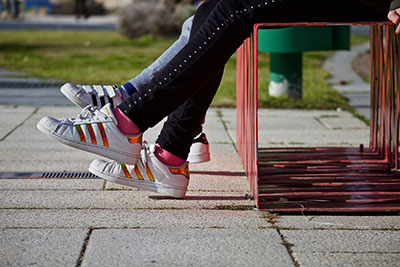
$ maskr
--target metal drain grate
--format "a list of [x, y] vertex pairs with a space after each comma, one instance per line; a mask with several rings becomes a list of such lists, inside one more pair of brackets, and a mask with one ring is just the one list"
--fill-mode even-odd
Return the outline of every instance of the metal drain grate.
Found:
[[93, 179], [97, 178], [97, 176], [89, 172], [0, 172], [0, 179]]
[[10, 79], [7, 81], [0, 81], [0, 88], [20, 88], [18, 89], [27, 88], [59, 88], [63, 83], [58, 81], [48, 80], [50, 81], [44, 80], [35, 80], [23, 79], [17, 78], [19, 79]]

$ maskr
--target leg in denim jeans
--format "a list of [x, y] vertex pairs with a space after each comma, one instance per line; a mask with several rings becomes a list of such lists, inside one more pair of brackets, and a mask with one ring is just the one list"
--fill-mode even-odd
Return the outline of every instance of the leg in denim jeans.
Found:
[[[221, 73], [228, 59], [251, 33], [254, 23], [268, 21], [316, 21], [359, 20], [363, 20], [365, 12], [361, 2], [356, 0], [339, 0], [334, 3], [315, 0], [222, 0], [217, 3], [210, 13], [206, 14], [204, 20], [197, 30], [191, 37], [187, 45], [163, 68], [156, 73], [150, 83], [118, 107], [143, 131], [154, 125], [166, 116], [172, 113], [170, 117], [176, 122], [174, 127], [162, 131], [158, 141], [161, 147], [182, 158], [187, 156], [189, 142], [180, 140], [193, 139], [194, 129], [202, 123], [200, 118], [203, 111], [207, 109], [215, 94], [207, 85], [213, 82]], [[201, 14], [202, 10], [198, 9], [195, 17]], [[354, 11], [361, 11], [355, 14]], [[184, 109], [180, 105], [185, 105]]]
[[136, 88], [142, 88], [149, 81], [153, 78], [153, 74], [159, 69], [165, 66], [188, 42], [192, 26], [193, 16], [191, 16], [183, 23], [181, 33], [178, 39], [158, 58], [149, 66], [140, 73], [140, 74], [128, 81], [130, 83]]

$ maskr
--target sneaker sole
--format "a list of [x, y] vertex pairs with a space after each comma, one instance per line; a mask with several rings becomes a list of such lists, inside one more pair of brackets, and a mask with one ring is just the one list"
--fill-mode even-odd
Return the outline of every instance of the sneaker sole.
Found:
[[172, 197], [181, 199], [184, 198], [187, 190], [186, 188], [179, 188], [172, 186], [161, 184], [156, 182], [146, 181], [141, 181], [133, 179], [129, 179], [122, 177], [112, 175], [108, 173], [104, 173], [102, 170], [98, 170], [95, 166], [89, 165], [89, 171], [97, 176], [106, 180], [112, 182], [119, 184], [144, 190], [159, 193], [165, 195], [172, 196]]
[[40, 131], [46, 135], [54, 138], [62, 143], [66, 145], [86, 151], [111, 159], [116, 161], [134, 165], [137, 161], [140, 153], [141, 147], [138, 143], [139, 148], [137, 154], [127, 154], [117, 150], [112, 149], [86, 143], [82, 143], [67, 139], [55, 133], [50, 131], [38, 121], [37, 127]]
[[60, 90], [66, 98], [67, 98], [73, 103], [79, 107], [85, 108], [86, 106], [90, 104], [91, 103], [85, 103], [87, 102], [83, 101], [79, 98], [72, 94], [71, 93], [71, 89], [72, 87], [68, 84], [66, 84], [62, 86]]
[[189, 154], [188, 158], [187, 160], [191, 163], [202, 163], [210, 161], [210, 154]]

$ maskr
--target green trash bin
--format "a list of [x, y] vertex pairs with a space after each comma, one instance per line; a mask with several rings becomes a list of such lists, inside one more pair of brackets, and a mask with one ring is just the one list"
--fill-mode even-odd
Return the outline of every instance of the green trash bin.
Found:
[[302, 98], [302, 52], [309, 51], [334, 50], [350, 50], [350, 26], [296, 26], [291, 27], [272, 29], [259, 29], [258, 36], [258, 50], [261, 52], [270, 52], [270, 70], [269, 95], [277, 97], [284, 96], [298, 98]]

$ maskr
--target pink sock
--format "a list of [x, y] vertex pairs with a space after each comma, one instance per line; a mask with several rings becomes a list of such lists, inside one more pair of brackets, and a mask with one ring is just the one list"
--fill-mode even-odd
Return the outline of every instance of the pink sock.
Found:
[[128, 117], [118, 108], [114, 108], [112, 111], [117, 121], [117, 128], [123, 133], [127, 135], [135, 135], [139, 133], [140, 133], [140, 129], [131, 121], [129, 117]]
[[171, 166], [178, 166], [182, 165], [185, 161], [185, 160], [178, 157], [173, 154], [162, 148], [157, 144], [156, 143], [156, 148], [154, 153], [158, 160], [159, 160], [166, 165]]

